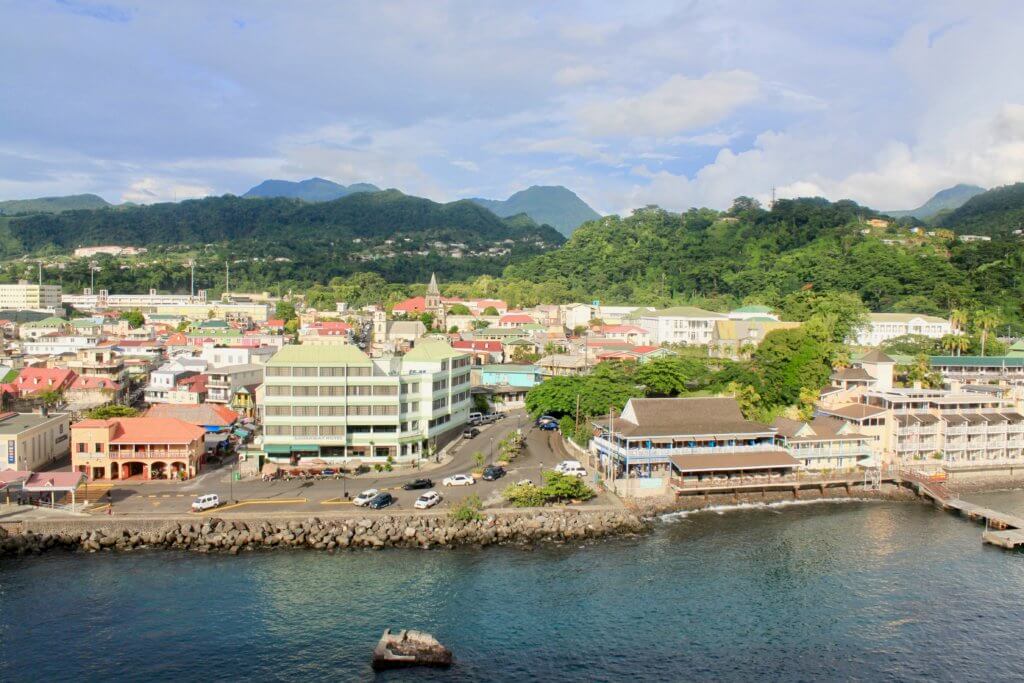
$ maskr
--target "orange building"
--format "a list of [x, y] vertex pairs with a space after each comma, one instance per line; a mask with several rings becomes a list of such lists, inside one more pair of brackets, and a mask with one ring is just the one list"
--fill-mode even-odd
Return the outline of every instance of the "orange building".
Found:
[[102, 420], [85, 420], [71, 426], [72, 462], [74, 471], [86, 473], [92, 480], [159, 479], [193, 478], [198, 472], [205, 449], [204, 429], [175, 418], [133, 417]]

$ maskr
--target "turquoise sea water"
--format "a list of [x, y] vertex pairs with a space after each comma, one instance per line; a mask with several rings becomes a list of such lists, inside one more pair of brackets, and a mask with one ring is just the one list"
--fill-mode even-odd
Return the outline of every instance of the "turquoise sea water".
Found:
[[[981, 546], [981, 527], [920, 505], [853, 502], [697, 514], [669, 519], [648, 536], [529, 551], [518, 549], [321, 553], [305, 551], [252, 553], [237, 557], [156, 552], [111, 555], [55, 554], [0, 564], [0, 680], [250, 680], [368, 680], [371, 649], [385, 626], [430, 630], [455, 652], [458, 662], [450, 671], [410, 670], [379, 675], [380, 680], [526, 681], [685, 680], [902, 680], [995, 681], [1024, 679], [1020, 644], [1024, 633], [1024, 556]], [[976, 498], [1024, 508], [1024, 495], [1015, 493]]]

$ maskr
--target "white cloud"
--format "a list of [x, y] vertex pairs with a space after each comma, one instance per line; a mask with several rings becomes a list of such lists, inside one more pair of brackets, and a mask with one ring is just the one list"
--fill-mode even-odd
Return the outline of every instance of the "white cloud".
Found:
[[470, 172], [479, 172], [480, 168], [478, 164], [470, 160], [454, 160], [450, 163], [457, 167]]
[[130, 184], [129, 188], [122, 196], [122, 201], [145, 204], [205, 197], [213, 193], [213, 188], [197, 184], [187, 184], [169, 178], [145, 177]]
[[691, 79], [681, 75], [674, 75], [659, 86], [641, 95], [591, 103], [583, 106], [579, 114], [582, 122], [590, 133], [601, 136], [645, 136], [666, 137], [716, 123], [732, 113], [738, 108], [755, 100], [759, 91], [758, 78], [748, 71], [734, 70], [710, 73], [701, 78]]
[[608, 77], [605, 71], [592, 65], [584, 64], [582, 65], [568, 66], [556, 71], [553, 77], [554, 82], [563, 86], [574, 86], [583, 85], [600, 81]]

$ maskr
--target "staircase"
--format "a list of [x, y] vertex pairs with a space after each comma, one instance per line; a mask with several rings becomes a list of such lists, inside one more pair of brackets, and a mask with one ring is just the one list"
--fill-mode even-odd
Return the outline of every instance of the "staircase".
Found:
[[[75, 500], [79, 503], [87, 503], [93, 505], [97, 503], [103, 503], [106, 499], [106, 495], [113, 485], [113, 482], [89, 482], [88, 484], [84, 484], [76, 491]], [[68, 494], [62, 502], [66, 504], [71, 504], [71, 496]]]

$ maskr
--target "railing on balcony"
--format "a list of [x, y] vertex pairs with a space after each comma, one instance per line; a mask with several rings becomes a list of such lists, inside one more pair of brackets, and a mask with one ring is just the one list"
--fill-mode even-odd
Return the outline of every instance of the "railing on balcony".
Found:
[[640, 462], [653, 459], [661, 459], [679, 456], [740, 453], [772, 451], [788, 452], [785, 448], [771, 443], [748, 445], [723, 445], [711, 447], [683, 447], [661, 448], [629, 448], [615, 444], [602, 437], [595, 437], [594, 442], [598, 447], [624, 457]]

